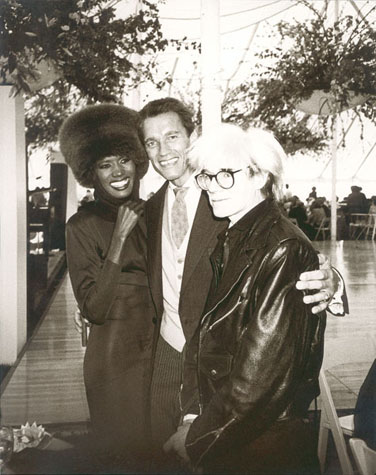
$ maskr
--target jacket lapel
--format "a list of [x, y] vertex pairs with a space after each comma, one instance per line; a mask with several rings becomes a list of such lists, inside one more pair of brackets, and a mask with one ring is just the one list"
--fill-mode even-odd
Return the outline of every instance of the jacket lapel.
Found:
[[212, 212], [206, 193], [202, 192], [197, 209], [191, 231], [185, 260], [183, 277], [181, 289], [181, 295], [182, 295], [196, 267], [201, 259], [209, 259], [212, 252], [216, 244], [216, 236], [224, 229], [228, 226], [227, 220], [215, 219]]
[[166, 182], [150, 200], [146, 203], [147, 225], [147, 244], [148, 252], [147, 261], [149, 278], [149, 282], [154, 303], [157, 309], [158, 315], [161, 318], [163, 311], [162, 277], [162, 247], [161, 243], [164, 203], [168, 182]]
[[215, 291], [215, 286], [212, 286], [211, 289], [206, 307], [205, 314], [212, 312], [215, 307], [228, 295], [247, 269], [251, 266], [252, 260], [252, 253], [248, 253], [244, 248], [235, 249], [235, 256], [233, 252], [229, 261], [222, 279], [220, 281], [217, 289]]
[[[265, 209], [265, 213], [247, 230], [244, 231], [244, 239], [242, 245], [237, 248], [232, 250], [229, 261], [223, 276], [219, 283], [218, 287], [215, 292], [212, 285], [205, 311], [205, 315], [210, 314], [220, 302], [224, 300], [241, 278], [246, 270], [251, 266], [254, 259], [255, 253], [260, 252], [260, 249], [266, 246], [269, 234], [273, 225], [280, 217], [280, 212], [274, 202], [270, 202]], [[252, 275], [252, 281], [256, 276]]]

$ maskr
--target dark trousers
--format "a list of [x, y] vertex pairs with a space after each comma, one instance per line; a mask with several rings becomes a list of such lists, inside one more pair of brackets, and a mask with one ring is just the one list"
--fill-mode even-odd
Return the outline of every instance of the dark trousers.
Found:
[[317, 455], [317, 430], [313, 423], [300, 418], [276, 422], [256, 439], [246, 444], [246, 431], [243, 439], [234, 441], [233, 445], [227, 442], [206, 459], [202, 472], [214, 475], [232, 474], [237, 475], [319, 475], [320, 471]]
[[182, 376], [183, 358], [183, 353], [180, 353], [173, 348], [161, 337], [159, 337], [155, 356], [153, 374], [151, 386], [151, 427], [153, 450], [153, 457], [155, 461], [155, 470], [159, 473], [177, 473], [176, 466], [176, 460], [170, 460], [163, 451], [163, 444], [176, 432], [181, 414], [180, 413], [179, 394]]

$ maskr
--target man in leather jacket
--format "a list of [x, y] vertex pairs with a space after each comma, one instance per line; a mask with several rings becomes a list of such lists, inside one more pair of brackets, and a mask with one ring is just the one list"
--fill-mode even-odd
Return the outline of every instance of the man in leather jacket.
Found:
[[205, 473], [305, 474], [318, 473], [315, 441], [305, 418], [311, 402], [319, 393], [318, 376], [322, 361], [325, 323], [325, 311], [312, 315], [309, 306], [304, 305], [294, 284], [300, 273], [318, 268], [317, 254], [306, 236], [282, 214], [275, 201], [281, 182], [283, 150], [270, 133], [257, 129], [246, 132], [233, 125], [224, 124], [200, 138], [193, 150], [190, 162], [203, 171], [195, 177], [199, 186], [207, 191], [215, 216], [230, 218], [229, 230], [223, 232], [211, 257], [214, 273], [205, 310], [198, 329], [188, 346], [186, 353], [181, 396], [183, 423], [165, 445], [166, 451], [172, 451], [195, 468], [201, 467]]

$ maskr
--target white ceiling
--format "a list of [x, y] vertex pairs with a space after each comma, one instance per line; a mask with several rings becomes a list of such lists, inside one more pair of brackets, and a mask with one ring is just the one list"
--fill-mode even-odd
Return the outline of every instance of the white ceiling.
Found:
[[[218, 0], [220, 7], [221, 61], [220, 82], [224, 93], [227, 87], [235, 86], [251, 76], [256, 62], [255, 52], [263, 48], [277, 46], [277, 39], [273, 35], [273, 27], [281, 20], [290, 21], [294, 20], [303, 21], [312, 17], [311, 11], [294, 0]], [[149, 100], [170, 95], [184, 98], [200, 90], [200, 56], [197, 50], [190, 49], [177, 51], [170, 46], [165, 52], [158, 54], [159, 74], [158, 80], [169, 74], [172, 78], [172, 84], [159, 91], [152, 85], [143, 84], [137, 91], [137, 96], [132, 105], [136, 108]], [[363, 141], [361, 138], [361, 125], [356, 120], [348, 134], [345, 148], [340, 147], [338, 151], [340, 166], [337, 172], [339, 181], [359, 180], [376, 195], [376, 149], [375, 145], [376, 127], [365, 120]], [[188, 45], [190, 41], [200, 41], [200, 20], [201, 0], [155, 0], [159, 7], [160, 19], [164, 36], [168, 39], [180, 39], [187, 38]], [[339, 15], [356, 14], [356, 8], [364, 15], [375, 5], [376, 0], [338, 0]], [[305, 169], [304, 175], [330, 182], [331, 167], [324, 165], [330, 161], [330, 151], [317, 162], [312, 162], [312, 170]], [[118, 15], [124, 17], [137, 10], [138, 0], [112, 0], [116, 4]], [[336, 0], [329, 0], [328, 21], [334, 22]], [[294, 159], [291, 164], [291, 176], [295, 175], [298, 180], [299, 171]], [[324, 7], [325, 0], [310, 0], [319, 11]], [[371, 20], [376, 21], [376, 15], [374, 11]], [[339, 140], [343, 137], [340, 131]]]
[[[228, 84], [235, 85], [251, 75], [255, 62], [255, 53], [266, 46], [271, 47], [275, 46], [274, 38], [268, 35], [273, 32], [273, 27], [281, 20], [289, 21], [294, 19], [302, 21], [312, 16], [311, 11], [294, 0], [217, 0], [220, 6], [221, 60], [221, 73], [222, 89], [226, 90]], [[164, 37], [168, 39], [185, 40], [183, 44], [189, 46], [192, 41], [200, 42], [200, 27], [201, 0], [155, 0], [160, 12], [159, 16]], [[175, 88], [181, 88], [194, 87], [193, 83], [200, 79], [200, 56], [197, 50], [183, 48], [179, 51], [170, 46], [166, 51], [158, 55], [159, 73], [158, 79], [162, 79], [166, 74], [172, 75]], [[117, 13], [121, 17], [125, 17], [136, 10], [138, 4], [137, 0], [115, 0]], [[355, 1], [349, 0], [338, 0], [339, 16], [356, 13], [353, 5]], [[361, 12], [368, 12], [375, 0], [356, 0], [356, 6]], [[335, 13], [335, 5], [337, 0], [329, 0], [329, 21], [333, 21]], [[325, 0], [310, 0], [319, 11], [323, 8]], [[142, 60], [148, 61], [147, 57]]]

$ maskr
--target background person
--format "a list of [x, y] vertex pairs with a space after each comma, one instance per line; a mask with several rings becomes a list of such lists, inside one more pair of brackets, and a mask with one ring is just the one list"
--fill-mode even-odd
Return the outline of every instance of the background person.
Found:
[[358, 395], [354, 413], [354, 437], [364, 440], [371, 449], [376, 450], [376, 359], [375, 359], [369, 370], [365, 379], [360, 388]]
[[355, 186], [351, 186], [351, 193], [347, 197], [346, 202], [347, 200], [347, 211], [349, 214], [354, 213], [368, 213], [367, 199], [364, 193], [361, 192], [362, 188], [354, 185]]
[[145, 228], [139, 220], [142, 204], [138, 197], [139, 180], [146, 172], [149, 163], [142, 144], [138, 113], [120, 105], [105, 104], [88, 107], [70, 116], [64, 123], [60, 132], [60, 148], [80, 185], [95, 189], [95, 201], [84, 204], [77, 213], [70, 218], [66, 227], [68, 269], [75, 297], [82, 313], [92, 324], [84, 361], [84, 377], [94, 443], [105, 459], [105, 468], [110, 471], [121, 468], [131, 470], [142, 467], [145, 454], [147, 435], [145, 428], [146, 393], [151, 352], [152, 330], [152, 307], [145, 268]]
[[310, 240], [314, 239], [316, 233], [312, 226], [308, 223], [308, 219], [304, 204], [295, 194], [291, 200], [291, 206], [288, 214], [289, 218], [294, 218], [297, 222], [300, 229], [308, 236]]
[[308, 198], [311, 198], [316, 199], [317, 197], [317, 193], [316, 188], [314, 185], [312, 188], [312, 191], [309, 193]]
[[370, 206], [368, 212], [370, 214], [376, 214], [376, 196], [372, 196], [370, 200]]
[[309, 224], [310, 224], [315, 227], [319, 227], [323, 219], [327, 218], [323, 205], [322, 200], [318, 199], [316, 199], [311, 205], [310, 209]]
[[192, 153], [202, 171], [196, 177], [198, 185], [207, 192], [214, 214], [220, 218], [229, 217], [230, 228], [222, 234], [211, 256], [214, 274], [199, 328], [187, 349], [181, 398], [184, 415], [199, 414], [196, 418], [183, 424], [165, 446], [192, 464], [194, 468], [201, 467], [204, 473], [304, 474], [319, 473], [315, 440], [305, 419], [310, 403], [319, 393], [318, 377], [322, 359], [325, 313], [311, 314], [309, 306], [305, 306], [294, 284], [302, 272], [318, 268], [317, 254], [308, 238], [282, 214], [275, 200], [280, 189], [284, 152], [272, 135], [262, 130], [252, 129], [247, 133], [233, 125], [224, 124], [198, 139]]

